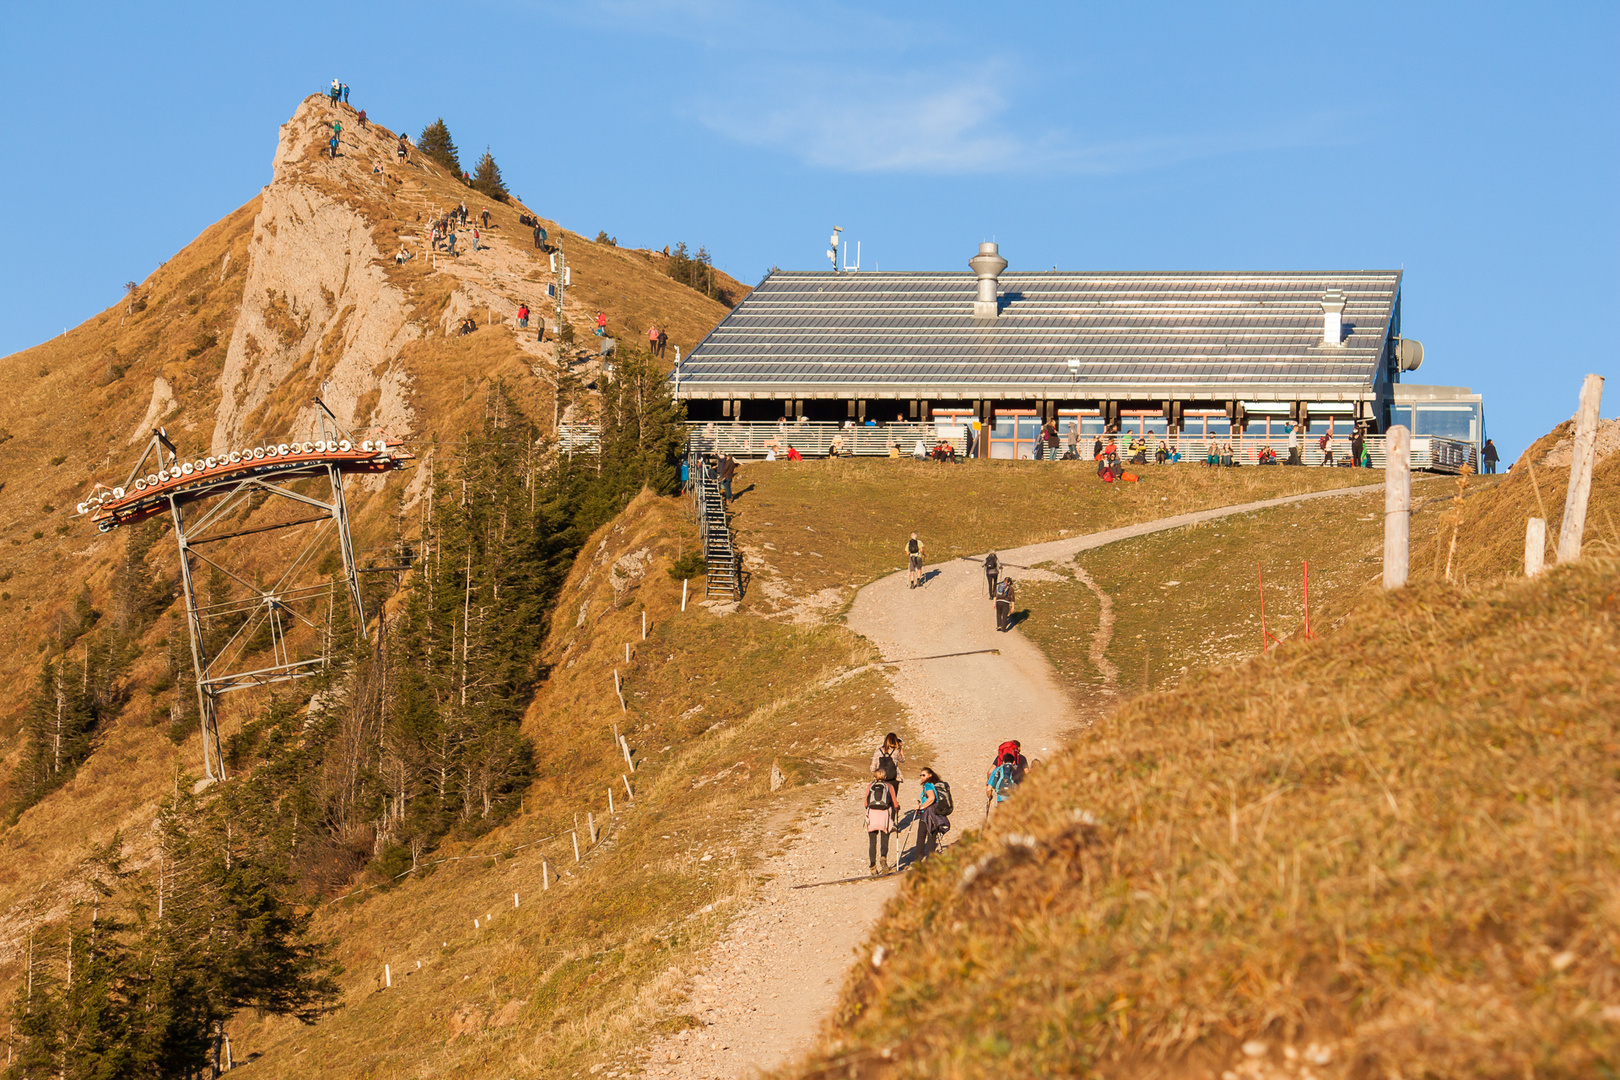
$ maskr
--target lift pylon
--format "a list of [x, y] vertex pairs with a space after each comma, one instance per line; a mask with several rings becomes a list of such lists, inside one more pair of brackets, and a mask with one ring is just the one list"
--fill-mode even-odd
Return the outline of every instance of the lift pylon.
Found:
[[[330, 664], [330, 645], [321, 631], [336, 602], [334, 583], [315, 570], [322, 549], [339, 553], [344, 586], [362, 636], [366, 625], [343, 488], [344, 476], [403, 470], [414, 457], [396, 439], [382, 438], [353, 443], [321, 400], [315, 398], [318, 439], [252, 447], [185, 462], [163, 428], [156, 429], [123, 488], [99, 489], [77, 508], [105, 532], [167, 513], [174, 527], [199, 706], [205, 773], [213, 781], [227, 778], [217, 723], [217, 701], [228, 692], [316, 675]], [[246, 587], [246, 596], [219, 596], [199, 588], [194, 574], [205, 565], [222, 575], [227, 587]], [[227, 556], [230, 542], [256, 536], [252, 568]], [[279, 550], [272, 534], [303, 528], [302, 543]]]

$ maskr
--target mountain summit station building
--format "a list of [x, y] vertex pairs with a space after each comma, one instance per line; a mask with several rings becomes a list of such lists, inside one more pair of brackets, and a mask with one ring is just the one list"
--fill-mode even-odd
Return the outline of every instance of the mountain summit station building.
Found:
[[1422, 345], [1401, 335], [1401, 271], [1177, 272], [1009, 272], [994, 243], [984, 243], [965, 272], [772, 271], [676, 368], [671, 386], [695, 427], [712, 432], [726, 425], [814, 425], [825, 430], [936, 426], [939, 432], [976, 430], [974, 456], [1030, 458], [1041, 424], [1054, 420], [1065, 438], [1072, 423], [1086, 440], [1105, 432], [1180, 437], [1194, 443], [1286, 439], [1289, 425], [1348, 438], [1356, 428], [1375, 436], [1397, 421], [1477, 447], [1484, 441], [1481, 399], [1464, 387], [1404, 387], [1398, 380], [1422, 362]]

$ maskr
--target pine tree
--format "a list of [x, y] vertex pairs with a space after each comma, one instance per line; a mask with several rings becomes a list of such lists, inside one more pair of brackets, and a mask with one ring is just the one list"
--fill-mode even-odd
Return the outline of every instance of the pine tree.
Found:
[[423, 129], [419, 138], [417, 148], [422, 153], [451, 171], [452, 175], [460, 177], [462, 173], [458, 152], [445, 122], [441, 116]]
[[479, 160], [470, 187], [492, 199], [504, 202], [510, 201], [510, 195], [502, 179], [500, 171], [488, 147]]

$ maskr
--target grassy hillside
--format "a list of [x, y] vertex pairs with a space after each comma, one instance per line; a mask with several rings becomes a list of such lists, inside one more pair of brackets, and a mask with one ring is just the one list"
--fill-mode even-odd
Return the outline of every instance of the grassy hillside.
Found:
[[[1374, 496], [1271, 510], [1111, 545], [1080, 557], [1089, 578], [1028, 586], [1026, 630], [1089, 700], [1114, 676], [1123, 699], [1026, 785], [991, 825], [912, 877], [871, 940], [884, 951], [852, 972], [839, 1018], [813, 1058], [784, 1076], [1099, 1075], [1606, 1076], [1620, 1064], [1620, 922], [1611, 897], [1620, 877], [1620, 776], [1612, 767], [1620, 745], [1620, 564], [1606, 525], [1620, 509], [1615, 455], [1598, 465], [1584, 561], [1529, 583], [1519, 574], [1524, 518], [1546, 504], [1557, 521], [1569, 470], [1541, 463], [1495, 482], [1436, 479], [1419, 486], [1412, 587], [1387, 595], [1377, 582], [1383, 518]], [[1103, 671], [1090, 654], [1099, 606], [1094, 585], [1108, 597], [1115, 624]], [[1285, 639], [1260, 658], [1256, 562], [1266, 574], [1268, 628]], [[1300, 637], [1300, 560], [1311, 559], [1314, 641]], [[1526, 455], [1540, 463], [1558, 431]]]
[[[878, 670], [828, 682], [871, 659], [864, 644], [842, 629], [793, 627], [744, 616], [718, 616], [694, 603], [680, 612], [681, 585], [666, 570], [697, 541], [684, 504], [646, 495], [591, 539], [564, 588], [560, 615], [542, 647], [551, 674], [523, 723], [539, 753], [540, 772], [519, 818], [471, 846], [451, 846], [436, 856], [460, 858], [327, 907], [317, 918], [316, 932], [337, 940], [347, 1007], [314, 1027], [244, 1018], [231, 1032], [242, 1053], [260, 1054], [241, 1075], [363, 1077], [452, 1073], [467, 1077], [572, 1076], [594, 1065], [628, 1063], [649, 1034], [696, 1025], [681, 989], [699, 954], [722, 929], [731, 904], [751, 894], [756, 855], [780, 843], [806, 809], [856, 773], [871, 739], [904, 724]], [[612, 736], [624, 732], [635, 758], [634, 801], [625, 800], [625, 762]], [[578, 815], [583, 861], [576, 863], [568, 836]], [[602, 831], [600, 845], [588, 843], [587, 812]], [[620, 709], [613, 672], [621, 673], [627, 709]], [[383, 964], [391, 964], [393, 989], [381, 989]], [[783, 773], [784, 787], [771, 791], [772, 765]]]
[[1304, 1053], [1318, 1076], [1594, 1076], [1616, 1066], [1620, 922], [1611, 897], [1620, 875], [1620, 780], [1613, 768], [1620, 737], [1620, 564], [1595, 558], [1536, 583], [1515, 582], [1471, 592], [1426, 583], [1363, 606], [1340, 632], [1317, 642], [1288, 642], [1264, 662], [1194, 675], [1174, 693], [1139, 698], [1107, 717], [1026, 786], [991, 828], [916, 874], [873, 938], [886, 957], [855, 971], [836, 1031], [796, 1076], [1136, 1075], [1151, 1068], [1220, 1073], [1252, 1056], [1280, 1068]]
[[932, 562], [1102, 530], [1190, 511], [1381, 480], [1381, 475], [1343, 469], [1264, 469], [1212, 470], [1193, 465], [1146, 467], [1140, 483], [1103, 484], [1087, 464], [984, 461], [955, 466], [907, 460], [846, 459], [822, 461], [758, 463], [744, 467], [735, 486], [738, 535], [756, 584], [750, 603], [764, 610], [812, 617], [839, 609], [860, 585], [904, 567], [903, 545], [913, 530], [925, 544], [925, 561]]

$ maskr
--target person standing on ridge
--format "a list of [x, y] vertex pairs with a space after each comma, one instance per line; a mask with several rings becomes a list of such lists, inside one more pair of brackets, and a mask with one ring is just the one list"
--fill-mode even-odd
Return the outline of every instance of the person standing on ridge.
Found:
[[598, 336], [606, 336], [607, 318], [604, 311], [599, 310], [596, 316], [595, 321]]
[[357, 115], [357, 119], [363, 130], [368, 130], [368, 120], [366, 110], [360, 109]]
[[658, 341], [659, 331], [656, 323], [650, 323], [647, 332], [648, 346], [649, 354], [655, 357], [658, 355]]
[[475, 253], [480, 250], [480, 234], [479, 229], [475, 226], [472, 230], [472, 249]]
[[986, 556], [983, 565], [987, 580], [989, 597], [992, 601], [995, 599], [996, 587], [1000, 569], [999, 558], [993, 550]]
[[339, 136], [334, 133], [329, 140], [329, 144], [330, 156], [334, 159], [338, 156]]
[[1496, 474], [1499, 455], [1492, 439], [1487, 439], [1481, 455], [1481, 459], [1484, 465], [1485, 474]]
[[922, 554], [923, 546], [914, 531], [905, 546], [908, 557], [908, 588], [915, 590], [921, 583]]
[[657, 356], [661, 359], [665, 358], [667, 350], [668, 335], [664, 328], [660, 327], [657, 338]]
[[528, 325], [529, 313], [529, 309], [525, 303], [520, 303], [517, 313], [517, 324], [519, 328], [526, 329]]
[[349, 103], [349, 96], [350, 90], [349, 85], [345, 83], [346, 84], [342, 84], [342, 100], [343, 104], [348, 105]]
[[533, 235], [534, 247], [542, 250], [545, 238], [545, 231], [537, 222], [533, 229]]
[[486, 231], [489, 227], [489, 212], [487, 208], [481, 208], [481, 216], [483, 227]]

